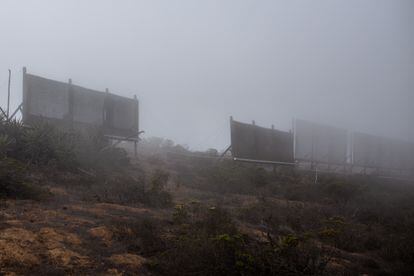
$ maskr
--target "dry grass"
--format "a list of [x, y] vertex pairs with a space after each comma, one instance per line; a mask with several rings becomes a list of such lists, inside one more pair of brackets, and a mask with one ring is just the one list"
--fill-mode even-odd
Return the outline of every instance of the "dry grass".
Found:
[[[32, 158], [18, 156], [10, 141], [3, 137], [0, 147], [0, 246], [0, 274], [10, 273], [40, 275], [85, 274], [132, 275], [140, 274], [183, 275], [325, 275], [385, 274], [408, 275], [414, 274], [414, 184], [369, 177], [321, 175], [316, 185], [312, 176], [289, 169], [268, 170], [261, 167], [211, 159], [163, 154], [162, 149], [186, 151], [169, 143], [158, 147], [159, 155], [145, 156], [129, 165], [108, 167], [107, 161], [97, 166], [86, 165], [97, 156], [80, 163], [80, 170], [56, 165], [49, 167], [59, 157], [53, 152], [46, 156], [39, 153], [39, 163]], [[8, 132], [18, 135], [18, 125], [13, 125]], [[122, 153], [113, 159], [121, 162]]]

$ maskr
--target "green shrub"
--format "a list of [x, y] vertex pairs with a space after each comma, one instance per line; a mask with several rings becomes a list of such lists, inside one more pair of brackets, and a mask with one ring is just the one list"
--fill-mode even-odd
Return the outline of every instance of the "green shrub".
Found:
[[135, 222], [127, 221], [114, 221], [110, 222], [111, 230], [114, 235], [115, 239], [125, 244], [128, 250], [145, 256], [151, 255], [155, 252], [160, 251], [164, 249], [164, 243], [161, 237], [161, 229], [162, 224], [161, 221], [155, 219], [150, 217], [138, 217]]
[[146, 201], [145, 194], [145, 189], [144, 182], [136, 180], [132, 178], [127, 176], [116, 175], [114, 176], [105, 176], [98, 179], [94, 179], [94, 183], [86, 187], [82, 187], [81, 192], [85, 200], [95, 200], [99, 202], [115, 203], [120, 204], [133, 204], [142, 203]]
[[59, 129], [46, 121], [37, 122], [29, 127], [23, 126], [22, 122], [17, 120], [7, 121], [0, 117], [0, 157], [5, 156], [38, 165], [54, 165], [62, 169], [67, 169], [74, 170], [80, 167], [90, 170], [98, 170], [103, 171], [111, 169], [123, 167], [129, 164], [126, 151], [120, 148], [112, 147], [109, 140], [105, 138], [101, 129], [97, 128], [90, 128], [79, 131], [71, 132]]
[[[215, 192], [224, 193], [240, 193], [245, 194], [252, 193], [256, 193], [258, 188], [262, 188], [270, 183], [269, 178], [270, 178], [269, 173], [264, 170], [263, 168], [254, 166], [237, 163], [226, 162], [207, 164], [203, 162], [202, 166], [196, 168], [195, 172], [198, 176], [187, 181], [187, 185]], [[199, 180], [195, 183], [191, 183], [194, 179]]]
[[173, 219], [174, 223], [179, 224], [185, 223], [189, 218], [189, 214], [185, 205], [183, 204], [177, 204], [174, 209], [173, 215]]
[[37, 200], [41, 200], [47, 198], [49, 194], [48, 190], [32, 183], [28, 181], [28, 177], [27, 170], [23, 164], [16, 160], [8, 158], [2, 158], [0, 161], [0, 198], [28, 199]]
[[75, 137], [71, 134], [60, 131], [50, 124], [44, 123], [39, 123], [29, 128], [25, 131], [21, 141], [23, 147], [22, 151], [24, 159], [29, 161], [34, 164], [46, 165], [52, 162], [56, 163], [60, 168], [73, 168], [77, 166], [76, 157], [74, 152], [75, 146]]
[[169, 175], [167, 172], [157, 169], [152, 175], [150, 179], [149, 188], [145, 192], [145, 203], [153, 207], [163, 208], [172, 206], [172, 197], [170, 193], [165, 190], [167, 184], [169, 179]]
[[169, 175], [165, 172], [157, 169], [151, 177], [148, 184], [144, 173], [139, 177], [133, 177], [131, 172], [126, 173], [121, 171], [116, 173], [99, 175], [89, 179], [88, 185], [82, 185], [81, 187], [77, 187], [77, 192], [87, 201], [93, 201], [133, 205], [140, 204], [144, 204], [148, 206], [159, 208], [164, 208], [172, 206], [172, 196], [165, 188]]
[[127, 157], [127, 153], [125, 149], [111, 146], [111, 142], [104, 136], [102, 129], [98, 128], [89, 128], [81, 132], [76, 133], [74, 153], [79, 163], [82, 167], [94, 170], [107, 171], [115, 169], [120, 169], [127, 166], [129, 163], [129, 158]]
[[327, 261], [322, 251], [302, 238], [293, 235], [281, 236], [277, 243], [272, 240], [259, 241], [240, 233], [235, 222], [227, 211], [221, 208], [207, 206], [200, 204], [189, 204], [177, 206], [174, 216], [175, 227], [173, 231], [174, 235], [166, 239], [164, 251], [155, 256], [150, 269], [161, 274], [174, 275], [290, 275], [298, 274], [317, 275], [324, 271]]

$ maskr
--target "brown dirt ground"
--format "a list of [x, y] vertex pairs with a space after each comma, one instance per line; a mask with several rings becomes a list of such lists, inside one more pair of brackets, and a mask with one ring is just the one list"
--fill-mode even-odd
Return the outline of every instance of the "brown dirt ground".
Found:
[[[74, 202], [68, 203], [64, 201], [43, 203], [19, 200], [7, 200], [2, 205], [0, 212], [0, 275], [9, 275], [86, 274], [102, 275], [147, 274], [144, 268], [145, 258], [128, 252], [117, 241], [113, 239], [112, 234], [106, 223], [112, 219], [119, 218], [134, 220], [143, 215], [157, 215], [154, 210], [130, 207], [113, 204]], [[61, 188], [53, 188], [50, 190], [60, 196], [71, 196]]]
[[[52, 199], [46, 202], [36, 202], [28, 200], [7, 200], [0, 205], [0, 275], [111, 275], [148, 275], [145, 265], [146, 261], [145, 257], [130, 253], [125, 245], [116, 239], [111, 231], [111, 221], [120, 220], [133, 222], [148, 216], [163, 220], [171, 220], [172, 210], [163, 210], [106, 203], [96, 203], [80, 201], [69, 189], [54, 186], [49, 188], [53, 195]], [[173, 191], [176, 203], [188, 203], [194, 201], [201, 201], [206, 204], [216, 205], [220, 204], [226, 207], [235, 208], [245, 207], [257, 202], [257, 198], [253, 196], [239, 195], [229, 195], [223, 196], [180, 186], [179, 190]], [[335, 253], [328, 266], [328, 270], [335, 272], [340, 271], [345, 267], [351, 267], [361, 263], [377, 262], [366, 255], [346, 253], [337, 249], [332, 249]], [[258, 239], [264, 239], [263, 234], [257, 226], [245, 224], [240, 226], [241, 231]], [[288, 205], [303, 205], [303, 202], [288, 201], [274, 198], [270, 200], [282, 206]]]

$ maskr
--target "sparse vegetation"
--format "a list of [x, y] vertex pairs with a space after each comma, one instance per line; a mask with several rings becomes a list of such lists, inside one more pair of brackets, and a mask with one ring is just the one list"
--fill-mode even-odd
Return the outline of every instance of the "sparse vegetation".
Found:
[[[268, 236], [264, 236], [264, 240], [260, 241], [240, 232], [236, 223], [228, 212], [221, 208], [193, 205], [179, 208], [179, 213], [183, 215], [183, 209], [187, 209], [185, 216], [179, 215], [181, 219], [176, 221], [173, 238], [166, 239], [166, 250], [155, 257], [155, 263], [152, 263], [152, 268], [162, 274], [179, 275], [191, 275], [195, 274], [206, 275], [251, 275], [255, 274], [264, 275], [297, 274], [319, 274], [324, 271], [327, 260], [315, 246], [311, 250], [306, 240], [290, 235], [281, 237], [276, 241]], [[176, 219], [178, 213], [174, 214]]]
[[133, 222], [129, 221], [114, 221], [110, 222], [112, 232], [114, 233], [114, 238], [119, 241], [126, 245], [128, 251], [140, 254], [144, 256], [151, 256], [155, 253], [164, 250], [165, 247], [164, 242], [161, 237], [162, 230], [161, 228], [163, 224], [162, 221], [149, 217], [144, 216]]
[[17, 199], [26, 199], [41, 200], [47, 198], [49, 194], [47, 189], [38, 185], [32, 181], [29, 177], [29, 173], [27, 171], [28, 167], [18, 161], [13, 159], [4, 158], [0, 160], [0, 199], [10, 198]]
[[[140, 265], [140, 271], [163, 275], [282, 275], [387, 274], [409, 275], [413, 273], [414, 253], [414, 186], [410, 183], [364, 176], [347, 176], [321, 175], [316, 184], [313, 175], [288, 168], [270, 168], [215, 159], [217, 154], [213, 149], [202, 154], [214, 158], [198, 158], [190, 155], [187, 149], [164, 140], [153, 140], [149, 144], [157, 149], [156, 154], [142, 155], [140, 160], [130, 163], [124, 150], [114, 147], [95, 130], [82, 133], [64, 133], [47, 124], [26, 128], [18, 122], [0, 121], [0, 197], [3, 202], [0, 207], [7, 210], [10, 200], [26, 199], [35, 200], [51, 199], [58, 207], [58, 196], [50, 191], [64, 189], [67, 197], [61, 212], [71, 208], [71, 216], [83, 214], [89, 209], [115, 208], [110, 216], [105, 212], [87, 216], [87, 222], [97, 221], [106, 232], [95, 234], [110, 240], [103, 249], [91, 241], [85, 241], [89, 258], [97, 260], [95, 264], [79, 268], [79, 271], [106, 273], [114, 265], [100, 255], [110, 251], [123, 261], [116, 268], [134, 274], [136, 268], [131, 268], [129, 262], [145, 259]], [[69, 270], [45, 263], [50, 266], [50, 271], [77, 271], [73, 267]], [[70, 207], [71, 201], [86, 208]], [[0, 229], [9, 229], [8, 223], [2, 223]], [[122, 260], [120, 253], [130, 254]], [[0, 214], [6, 220], [11, 214]], [[134, 215], [124, 216], [125, 212], [132, 212]], [[60, 208], [52, 207], [54, 214]], [[30, 225], [37, 221], [30, 218]]]
[[27, 127], [20, 122], [15, 120], [9, 121], [0, 116], [0, 152], [1, 156], [36, 165], [52, 166], [58, 169], [64, 169], [75, 170], [80, 167], [87, 169], [104, 171], [106, 169], [124, 165], [128, 163], [127, 155], [125, 150], [111, 146], [109, 140], [104, 137], [99, 129], [90, 129], [80, 132], [65, 132], [58, 129], [46, 121]]

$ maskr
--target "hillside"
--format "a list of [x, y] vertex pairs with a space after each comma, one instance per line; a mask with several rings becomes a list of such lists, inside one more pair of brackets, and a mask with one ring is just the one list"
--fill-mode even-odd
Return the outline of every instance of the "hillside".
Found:
[[379, 275], [408, 275], [414, 273], [414, 183], [366, 176], [321, 175], [316, 184], [313, 175], [289, 168], [273, 168], [242, 164], [216, 158], [214, 150], [195, 156], [180, 146], [174, 146], [171, 142], [154, 144], [146, 140], [141, 145], [138, 159], [127, 156], [124, 150], [111, 147], [97, 135], [68, 135], [44, 125], [26, 129], [17, 122], [9, 123], [2, 121], [0, 132], [0, 273], [6, 275], [59, 275], [63, 274], [98, 275]]

